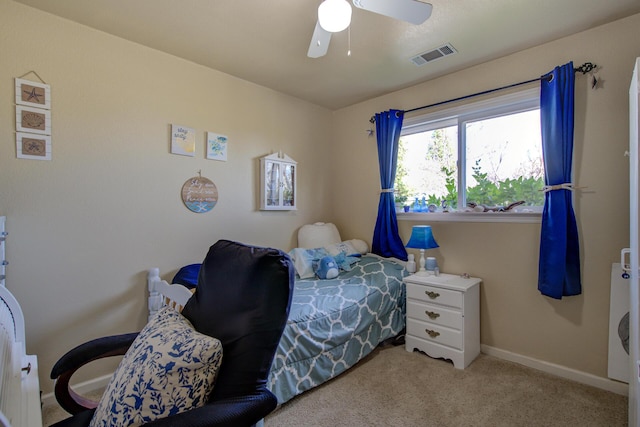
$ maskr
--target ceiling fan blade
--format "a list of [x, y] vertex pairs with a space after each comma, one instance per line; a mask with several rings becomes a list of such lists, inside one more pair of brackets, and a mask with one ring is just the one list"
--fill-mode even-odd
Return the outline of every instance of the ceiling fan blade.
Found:
[[408, 22], [417, 25], [421, 24], [427, 20], [430, 16], [432, 11], [432, 4], [426, 3], [416, 0], [353, 0], [354, 6], [366, 10], [386, 16]]
[[316, 58], [324, 56], [327, 52], [331, 38], [331, 33], [325, 30], [320, 26], [319, 22], [317, 22], [315, 28], [309, 48], [307, 56], [312, 58]]

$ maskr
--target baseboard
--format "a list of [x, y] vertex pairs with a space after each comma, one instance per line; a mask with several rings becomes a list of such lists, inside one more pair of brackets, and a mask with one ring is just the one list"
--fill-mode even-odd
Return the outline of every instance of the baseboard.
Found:
[[[112, 374], [108, 374], [103, 376], [86, 381], [72, 386], [73, 390], [82, 395], [83, 395], [105, 388], [112, 376]], [[53, 392], [42, 395], [42, 404], [43, 408], [52, 405], [58, 405]]]
[[481, 345], [481, 352], [487, 355], [517, 363], [538, 370], [557, 376], [618, 394], [628, 396], [628, 392], [629, 388], [628, 384], [606, 378], [599, 377], [591, 374], [579, 371], [563, 366], [543, 361], [486, 345]]

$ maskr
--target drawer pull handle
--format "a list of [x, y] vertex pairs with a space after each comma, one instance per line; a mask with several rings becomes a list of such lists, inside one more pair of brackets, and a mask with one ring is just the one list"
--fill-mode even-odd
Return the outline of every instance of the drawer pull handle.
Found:
[[440, 335], [440, 333], [436, 331], [428, 329], [425, 329], [425, 331], [431, 338], [435, 338]]
[[440, 295], [439, 293], [431, 291], [425, 291], [425, 293], [429, 298], [434, 299], [438, 298]]
[[425, 311], [425, 314], [431, 319], [437, 319], [440, 315], [440, 314], [435, 312], [429, 311]]

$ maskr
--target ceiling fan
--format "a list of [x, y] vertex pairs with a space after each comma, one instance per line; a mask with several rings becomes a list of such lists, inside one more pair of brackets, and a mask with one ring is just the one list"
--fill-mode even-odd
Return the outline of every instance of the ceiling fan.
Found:
[[[352, 9], [347, 0], [324, 0], [318, 8], [318, 18], [307, 55], [312, 58], [324, 56], [327, 52], [332, 33], [342, 31], [350, 25]], [[352, 0], [353, 5], [358, 8], [418, 25], [426, 21], [431, 16], [432, 5], [418, 0]]]

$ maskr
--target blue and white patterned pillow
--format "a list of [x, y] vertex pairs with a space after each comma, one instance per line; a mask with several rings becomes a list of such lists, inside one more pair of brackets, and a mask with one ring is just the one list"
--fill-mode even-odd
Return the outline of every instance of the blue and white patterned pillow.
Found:
[[91, 421], [90, 427], [118, 426], [122, 427], [135, 426], [205, 405], [214, 385], [218, 369], [222, 360], [222, 346], [219, 340], [197, 332], [186, 318], [173, 309], [166, 307], [158, 312], [143, 329], [128, 350], [110, 381]]

